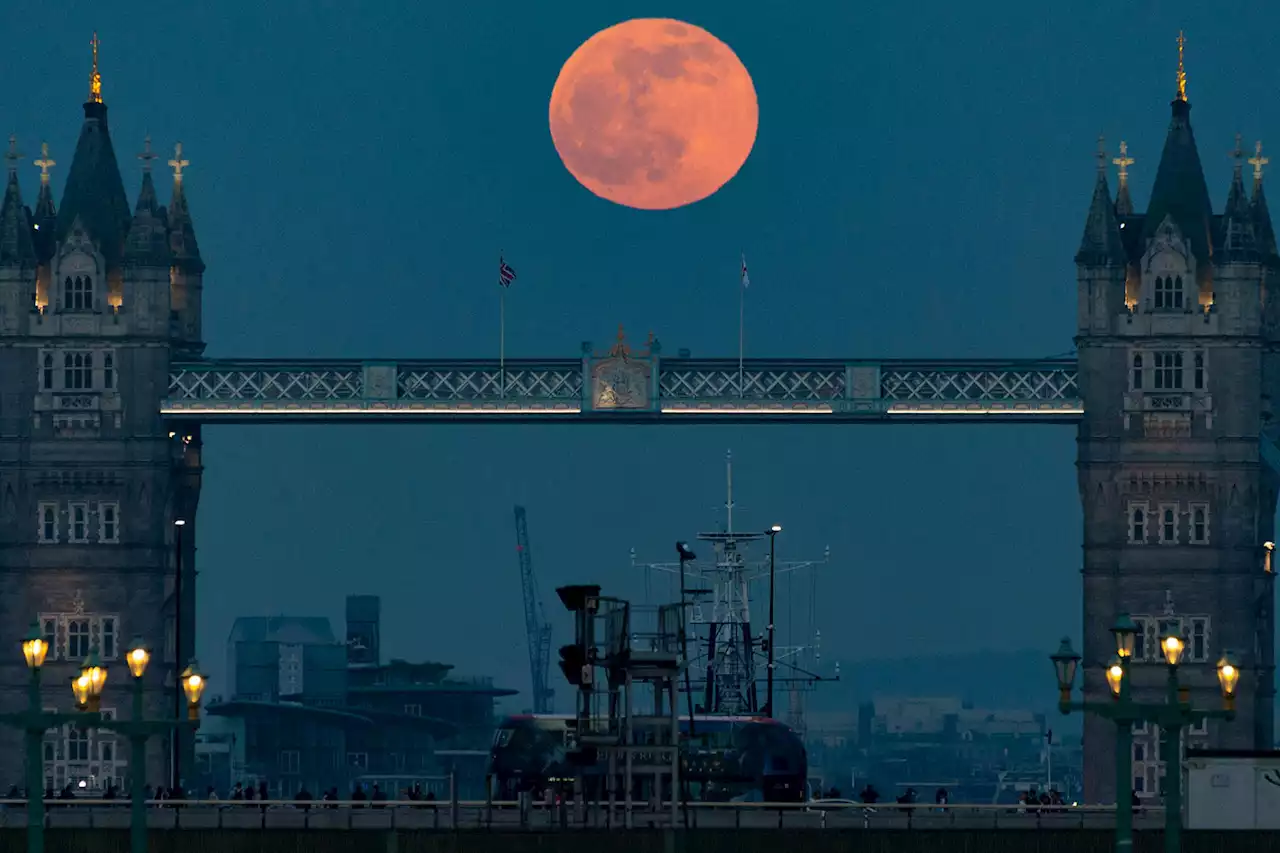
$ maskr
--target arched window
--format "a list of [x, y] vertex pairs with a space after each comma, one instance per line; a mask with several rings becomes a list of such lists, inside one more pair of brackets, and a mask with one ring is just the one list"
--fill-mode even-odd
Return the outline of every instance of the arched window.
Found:
[[1141, 353], [1135, 353], [1133, 357], [1132, 370], [1132, 390], [1141, 390], [1143, 386], [1143, 358]]
[[64, 291], [63, 306], [64, 310], [71, 310], [73, 301], [74, 289], [72, 278], [69, 276], [65, 278], [64, 287]]
[[64, 354], [64, 390], [88, 390], [92, 388], [93, 357], [91, 353], [76, 352]]
[[1146, 507], [1139, 505], [1131, 506], [1130, 517], [1130, 542], [1140, 544], [1146, 542]]
[[54, 378], [54, 359], [52, 353], [47, 352], [43, 355], [42, 362], [42, 368], [41, 385], [43, 390], [52, 390]]
[[113, 353], [109, 352], [104, 354], [103, 367], [103, 388], [111, 391], [114, 387], [114, 358]]
[[1182, 277], [1170, 275], [1163, 277], [1157, 276], [1154, 283], [1154, 308], [1162, 310], [1180, 310], [1183, 306], [1183, 284]]

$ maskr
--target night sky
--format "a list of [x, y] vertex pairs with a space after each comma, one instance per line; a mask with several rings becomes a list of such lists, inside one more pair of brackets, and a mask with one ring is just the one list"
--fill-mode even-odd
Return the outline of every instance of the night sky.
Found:
[[[1145, 206], [1174, 96], [1177, 30], [1185, 28], [1191, 113], [1215, 206], [1226, 198], [1235, 132], [1280, 145], [1273, 39], [1280, 15], [1274, 4], [985, 2], [771, 4], [731, 2], [320, 2], [149, 4], [7, 2], [0, 121], [31, 156], [48, 140], [59, 192], [81, 122], [92, 31], [99, 31], [105, 100], [127, 190], [136, 197], [143, 135], [165, 153], [184, 142], [187, 193], [205, 261], [205, 333], [210, 357], [497, 357], [499, 249], [520, 275], [507, 300], [507, 355], [575, 358], [584, 339], [606, 348], [621, 322], [638, 342], [652, 329], [670, 352], [686, 346], [697, 356], [736, 356], [740, 251], [748, 261], [747, 355], [809, 357], [1042, 357], [1073, 349], [1076, 252], [1093, 183], [1096, 136], [1129, 143], [1135, 202]], [[527, 505], [537, 571], [565, 642], [554, 585], [591, 580], [620, 595], [642, 592], [628, 558], [671, 559], [674, 541], [722, 522], [724, 451], [733, 448], [742, 525], [785, 524], [779, 556], [833, 555], [821, 578], [818, 620], [828, 661], [1055, 645], [1062, 633], [1079, 635], [1081, 526], [1071, 426], [654, 427], [348, 426], [209, 427], [199, 525], [200, 659], [219, 678], [228, 629], [236, 615], [341, 615], [346, 592], [383, 595], [385, 649], [398, 656], [444, 660], [523, 690], [528, 684], [511, 505]], [[751, 73], [761, 102], [758, 142], [740, 174], [712, 198], [679, 211], [653, 212], [616, 207], [586, 192], [560, 165], [547, 126], [547, 101], [561, 63], [593, 32], [630, 17], [675, 17], [706, 28], [734, 49]], [[38, 171], [23, 163], [25, 199], [34, 205]]]

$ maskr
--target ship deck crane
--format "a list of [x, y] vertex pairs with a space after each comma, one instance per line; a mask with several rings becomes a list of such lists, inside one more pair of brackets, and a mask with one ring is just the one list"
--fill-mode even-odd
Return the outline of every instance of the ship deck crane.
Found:
[[525, 507], [515, 505], [514, 512], [519, 566], [529, 654], [533, 708], [534, 713], [551, 713], [554, 693], [548, 682], [549, 661], [552, 627], [546, 618], [545, 610], [539, 594], [531, 558]]

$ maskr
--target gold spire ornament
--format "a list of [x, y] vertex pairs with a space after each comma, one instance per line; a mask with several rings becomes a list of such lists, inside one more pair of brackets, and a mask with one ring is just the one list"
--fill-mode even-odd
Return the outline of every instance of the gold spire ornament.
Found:
[[1178, 47], [1177, 90], [1176, 100], [1184, 102], [1187, 102], [1186, 85], [1186, 76], [1184, 62], [1184, 53], [1185, 37], [1181, 30], [1177, 39]]
[[103, 103], [101, 79], [98, 66], [98, 49], [100, 44], [95, 30], [91, 43], [92, 51], [92, 66], [90, 78], [90, 83], [89, 102], [94, 103]]
[[1255, 156], [1246, 161], [1254, 167], [1254, 176], [1255, 185], [1261, 183], [1263, 175], [1263, 167], [1269, 163], [1269, 158], [1262, 156], [1262, 143], [1259, 139], [1255, 146]]
[[1112, 163], [1118, 167], [1118, 176], [1119, 186], [1122, 188], [1127, 186], [1128, 171], [1128, 167], [1136, 162], [1133, 158], [1128, 156], [1127, 143], [1123, 139], [1119, 145], [1119, 157], [1113, 159]]
[[41, 158], [32, 162], [34, 166], [41, 168], [41, 181], [42, 185], [48, 185], [50, 178], [49, 173], [49, 169], [57, 163], [49, 156], [49, 147], [47, 142], [42, 142], [41, 147]]
[[168, 161], [168, 165], [174, 169], [174, 176], [176, 184], [182, 182], [182, 176], [183, 169], [189, 165], [189, 161], [183, 158], [183, 147], [181, 141], [175, 144], [175, 151], [174, 158]]

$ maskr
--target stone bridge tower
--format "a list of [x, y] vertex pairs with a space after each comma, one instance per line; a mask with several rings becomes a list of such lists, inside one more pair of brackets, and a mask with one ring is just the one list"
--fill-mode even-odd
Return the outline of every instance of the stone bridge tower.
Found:
[[[1078, 434], [1078, 474], [1084, 521], [1084, 634], [1082, 667], [1088, 699], [1104, 702], [1109, 695], [1102, 669], [1115, 650], [1109, 628], [1120, 613], [1130, 613], [1140, 627], [1131, 682], [1139, 695], [1159, 696], [1166, 679], [1157, 644], [1167, 622], [1176, 622], [1189, 643], [1181, 674], [1195, 705], [1215, 708], [1221, 705], [1214, 665], [1225, 650], [1233, 651], [1243, 667], [1236, 721], [1184, 732], [1184, 747], [1271, 748], [1273, 741], [1273, 659], [1272, 578], [1263, 545], [1273, 539], [1278, 479], [1266, 456], [1275, 454], [1265, 435], [1278, 391], [1280, 323], [1276, 293], [1280, 261], [1263, 189], [1261, 143], [1253, 159], [1252, 189], [1246, 189], [1240, 143], [1237, 136], [1234, 173], [1222, 214], [1214, 214], [1192, 131], [1180, 50], [1178, 85], [1169, 128], [1146, 213], [1135, 210], [1126, 182], [1132, 161], [1121, 142], [1118, 193], [1111, 197], [1100, 144], [1098, 173], [1077, 262], [1080, 387], [1086, 412]], [[1114, 724], [1089, 716], [1085, 722], [1085, 802], [1114, 802]], [[1134, 787], [1142, 797], [1158, 796], [1165, 769], [1158, 756], [1159, 733], [1143, 727], [1134, 734]]]
[[[152, 153], [147, 142], [136, 205], [128, 203], [108, 126], [98, 70], [96, 37], [89, 98], [60, 204], [55, 205], [48, 175], [54, 163], [44, 146], [36, 210], [24, 206], [18, 171], [21, 155], [11, 138], [0, 224], [0, 649], [0, 708], [9, 712], [25, 708], [27, 673], [17, 649], [31, 621], [38, 620], [52, 647], [44, 672], [44, 706], [71, 711], [70, 678], [94, 645], [110, 670], [102, 707], [126, 715], [130, 706], [124, 652], [135, 635], [144, 639], [154, 654], [146, 676], [148, 717], [175, 714], [175, 644], [175, 520], [183, 519], [182, 657], [193, 651], [195, 510], [201, 475], [199, 434], [186, 430], [173, 434], [159, 416], [171, 358], [200, 353], [201, 261], [182, 185], [182, 151], [171, 161], [175, 174], [170, 205], [160, 206], [150, 172]], [[100, 733], [70, 730], [47, 734], [45, 777], [54, 787], [86, 780], [90, 788], [131, 780], [127, 745]], [[0, 779], [21, 780], [23, 753], [17, 734], [0, 730]], [[146, 782], [167, 784], [172, 745], [156, 739], [150, 745]]]

